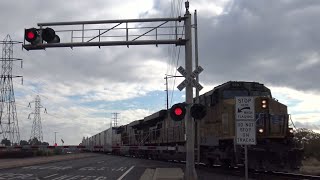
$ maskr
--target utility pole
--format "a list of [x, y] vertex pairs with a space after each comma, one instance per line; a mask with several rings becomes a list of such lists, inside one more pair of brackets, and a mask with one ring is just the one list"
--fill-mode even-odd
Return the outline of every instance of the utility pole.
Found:
[[59, 132], [54, 132], [55, 136], [55, 146], [56, 144], [56, 133], [57, 133]]
[[[186, 102], [188, 105], [186, 109], [187, 110], [185, 119], [186, 127], [186, 155], [186, 166], [185, 179], [188, 180], [196, 180], [197, 178], [197, 174], [195, 170], [195, 165], [194, 144], [195, 137], [194, 134], [194, 123], [193, 118], [191, 118], [190, 110], [190, 106], [193, 102], [193, 87], [189, 82], [186, 86]], [[186, 18], [185, 23], [185, 37], [186, 41], [185, 48], [185, 69], [187, 73], [188, 74], [192, 74], [192, 41], [191, 20], [191, 15], [189, 11], [189, 4], [188, 0], [185, 4], [186, 11], [185, 18]]]
[[168, 78], [181, 77], [185, 77], [183, 76], [179, 76], [169, 75], [165, 74], [165, 78], [163, 79], [166, 79], [166, 85], [165, 83], [166, 87], [166, 91], [165, 89], [166, 93], [166, 108], [168, 111], [169, 107], [169, 103], [168, 90]]
[[166, 108], [168, 111], [169, 107], [169, 103], [168, 90], [168, 77], [166, 74], [166, 77], [164, 78], [166, 81], [166, 85], [165, 83], [166, 87], [166, 91], [165, 89], [166, 93]]
[[[197, 10], [195, 10], [194, 15], [194, 23], [195, 45], [195, 66], [197, 69], [198, 65], [198, 38], [197, 21]], [[200, 163], [200, 122], [201, 124], [200, 120], [197, 120], [196, 126], [197, 134], [196, 132], [197, 138], [197, 158], [198, 166]], [[199, 103], [199, 91], [200, 90], [196, 89], [196, 103]], [[197, 73], [196, 78], [196, 80], [199, 84], [199, 76]]]

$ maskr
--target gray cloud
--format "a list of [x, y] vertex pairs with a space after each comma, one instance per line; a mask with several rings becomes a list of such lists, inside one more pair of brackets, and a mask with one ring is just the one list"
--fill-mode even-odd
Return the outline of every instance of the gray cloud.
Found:
[[[301, 90], [313, 90], [319, 92], [320, 84], [318, 76], [320, 76], [320, 55], [318, 52], [320, 47], [319, 43], [320, 39], [319, 33], [320, 25], [314, 21], [320, 16], [320, 2], [311, 0], [303, 1], [296, 0], [294, 1], [278, 0], [266, 1], [235, 1], [231, 0], [224, 8], [224, 12], [220, 15], [214, 16], [198, 11], [199, 54], [201, 66], [205, 67], [205, 71], [201, 75], [201, 81], [206, 84], [219, 84], [231, 80], [257, 81], [274, 86], [285, 86]], [[170, 4], [163, 3], [157, 7], [159, 17], [170, 14]], [[218, 0], [216, 4], [222, 4]], [[181, 13], [185, 11], [183, 6]]]
[[320, 128], [320, 125], [318, 123], [320, 122], [316, 123], [310, 123], [296, 122], [295, 124], [296, 128], [305, 128], [313, 130], [318, 130], [319, 132]]
[[[316, 1], [267, 1], [234, 1], [234, 2], [228, 13], [209, 20], [204, 16], [200, 15], [199, 22], [199, 30], [200, 54], [202, 63], [206, 68], [206, 75], [202, 78], [209, 83], [222, 82], [230, 80], [252, 80], [279, 86], [287, 86], [302, 90], [315, 90], [319, 91], [319, 78], [317, 78], [320, 74], [318, 70], [320, 66], [319, 55], [318, 53], [320, 36], [318, 34], [319, 24], [312, 21], [320, 16], [320, 2]], [[311, 58], [315, 58], [312, 65], [307, 65], [302, 69], [296, 68], [301, 64], [306, 64]]]

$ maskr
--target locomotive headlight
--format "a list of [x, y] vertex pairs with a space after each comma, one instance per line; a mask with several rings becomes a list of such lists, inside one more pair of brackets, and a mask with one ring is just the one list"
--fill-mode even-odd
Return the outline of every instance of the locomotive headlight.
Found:
[[289, 133], [293, 134], [292, 133], [294, 132], [293, 129], [289, 129]]
[[258, 133], [263, 133], [265, 131], [261, 128], [260, 127], [258, 131], [260, 132]]
[[268, 100], [266, 99], [262, 99], [261, 101], [261, 105], [262, 109], [267, 109], [268, 107]]

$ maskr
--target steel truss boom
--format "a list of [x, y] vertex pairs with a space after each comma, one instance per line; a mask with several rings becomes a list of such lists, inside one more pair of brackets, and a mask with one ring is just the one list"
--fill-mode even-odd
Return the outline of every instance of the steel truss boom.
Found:
[[126, 46], [133, 45], [143, 45], [162, 44], [170, 44], [183, 45], [185, 44], [185, 40], [179, 39], [177, 40], [153, 40], [125, 41], [119, 41], [99, 42], [85, 42], [65, 43], [58, 43], [42, 44], [36, 45], [26, 44], [22, 46], [27, 50], [41, 49], [57, 47], [75, 47], [94, 46], [115, 46], [128, 45]]
[[89, 21], [78, 21], [60, 22], [55, 22], [43, 23], [39, 23], [36, 25], [41, 26], [60, 26], [71, 25], [94, 24], [102, 24], [121, 23], [131, 23], [148, 22], [152, 22], [171, 21], [177, 21], [182, 22], [180, 21], [185, 20], [185, 17], [180, 17], [176, 18], [156, 18], [138, 19], [130, 19], [112, 20], [107, 20]]
[[[185, 21], [187, 17], [179, 17], [177, 18], [159, 18], [137, 19], [110, 20], [88, 21], [78, 21], [60, 22], [38, 23], [39, 29], [43, 29], [46, 27], [55, 26], [64, 28], [65, 29], [55, 31], [58, 33], [68, 33], [67, 35], [72, 37], [62, 39], [71, 39], [71, 42], [51, 43], [46, 43], [42, 42], [37, 44], [27, 44], [24, 41], [23, 47], [27, 50], [33, 50], [57, 47], [67, 47], [74, 48], [72, 47], [95, 46], [117, 46], [144, 45], [155, 45], [166, 44], [185, 45], [187, 40], [183, 39], [183, 35], [179, 34], [177, 29], [184, 27], [176, 25], [174, 26], [163, 26], [169, 22], [177, 22]], [[97, 25], [110, 26], [112, 27], [101, 29], [94, 29], [86, 28], [91, 25]], [[133, 29], [138, 29], [142, 30], [147, 28], [148, 30], [137, 35], [132, 33], [138, 33]], [[81, 26], [77, 29], [67, 30], [64, 26]], [[164, 31], [175, 28], [175, 34], [170, 34], [166, 33]], [[109, 34], [114, 33], [117, 35], [111, 36], [102, 36], [107, 33]], [[134, 28], [128, 26], [131, 23], [136, 23]], [[148, 25], [144, 26], [144, 23], [149, 23]], [[115, 40], [116, 37], [122, 40]], [[96, 35], [92, 35], [91, 31], [92, 32]], [[79, 33], [81, 35], [79, 38]], [[151, 26], [150, 23], [153, 23]]]

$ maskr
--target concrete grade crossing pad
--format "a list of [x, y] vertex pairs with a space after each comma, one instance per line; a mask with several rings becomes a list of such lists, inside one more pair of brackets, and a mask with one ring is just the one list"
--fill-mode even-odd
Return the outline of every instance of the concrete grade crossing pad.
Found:
[[142, 176], [141, 176], [140, 180], [183, 180], [184, 174], [181, 168], [163, 168], [149, 169], [150, 168], [146, 169]]

